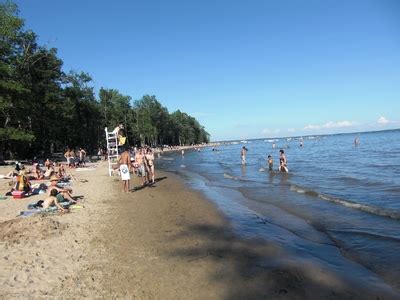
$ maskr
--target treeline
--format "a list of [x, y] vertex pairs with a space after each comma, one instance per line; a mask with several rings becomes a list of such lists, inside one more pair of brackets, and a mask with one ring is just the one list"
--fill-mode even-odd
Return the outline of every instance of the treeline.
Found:
[[82, 146], [91, 152], [105, 145], [104, 128], [109, 127], [111, 131], [117, 124], [124, 124], [128, 142], [132, 145], [159, 145], [163, 144], [176, 145], [198, 144], [209, 141], [209, 135], [196, 119], [183, 112], [178, 111], [171, 113], [159, 103], [155, 96], [146, 95], [133, 102], [130, 96], [122, 95], [118, 90], [101, 88], [97, 97], [92, 84], [92, 79], [87, 72], [62, 72], [63, 61], [57, 55], [57, 50], [39, 45], [37, 36], [34, 32], [24, 29], [24, 22], [18, 15], [17, 6], [10, 2], [0, 3], [0, 156], [11, 157], [27, 157], [61, 151], [66, 147]]

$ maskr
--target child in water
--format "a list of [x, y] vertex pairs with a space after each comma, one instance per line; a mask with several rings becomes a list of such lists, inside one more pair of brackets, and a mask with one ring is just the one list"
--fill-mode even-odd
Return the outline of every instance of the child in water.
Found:
[[268, 155], [268, 162], [269, 170], [272, 171], [273, 169], [273, 160], [271, 156], [272, 155]]

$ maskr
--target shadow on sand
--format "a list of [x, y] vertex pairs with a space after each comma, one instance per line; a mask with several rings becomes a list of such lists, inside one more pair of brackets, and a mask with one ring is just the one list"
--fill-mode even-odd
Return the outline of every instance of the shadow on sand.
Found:
[[199, 224], [188, 225], [184, 231], [168, 238], [175, 241], [183, 241], [188, 237], [198, 237], [198, 241], [206, 241], [192, 244], [178, 243], [183, 246], [165, 255], [181, 258], [194, 266], [198, 263], [209, 261], [216, 266], [215, 271], [210, 272], [210, 281], [215, 281], [224, 286], [224, 299], [230, 299], [356, 299], [396, 299], [390, 291], [370, 291], [367, 287], [355, 286], [351, 283], [339, 278], [327, 270], [316, 264], [291, 259], [291, 255], [286, 253], [284, 249], [261, 240], [244, 240], [235, 236], [229, 226], [219, 226]]
[[154, 184], [168, 178], [168, 177], [164, 176], [166, 177], [160, 177], [155, 179], [155, 183], [153, 184], [146, 184], [142, 186], [141, 184], [141, 186], [137, 186], [131, 189], [130, 188], [130, 192], [134, 192], [139, 191], [147, 187], [153, 188], [151, 187], [157, 187]]

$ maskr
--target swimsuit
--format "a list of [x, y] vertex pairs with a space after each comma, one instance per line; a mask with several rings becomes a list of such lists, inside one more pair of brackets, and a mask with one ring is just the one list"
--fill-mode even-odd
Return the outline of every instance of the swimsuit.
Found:
[[122, 180], [130, 180], [130, 175], [128, 165], [124, 164], [123, 163], [120, 167], [121, 177]]

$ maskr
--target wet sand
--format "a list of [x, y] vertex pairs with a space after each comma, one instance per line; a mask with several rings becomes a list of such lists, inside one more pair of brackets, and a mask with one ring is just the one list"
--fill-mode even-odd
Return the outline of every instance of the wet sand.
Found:
[[[74, 298], [79, 297], [124, 297], [146, 299], [203, 299], [248, 298], [292, 299], [395, 299], [396, 295], [387, 290], [356, 286], [333, 276], [328, 272], [289, 260], [283, 249], [264, 241], [241, 240], [234, 235], [230, 225], [217, 209], [200, 194], [188, 188], [171, 173], [157, 172], [157, 181], [154, 187], [138, 188], [130, 193], [123, 193], [121, 183], [117, 177], [108, 177], [106, 163], [102, 162], [95, 171], [72, 172], [76, 178], [73, 182], [74, 195], [84, 195], [84, 207], [63, 215], [42, 215], [26, 218], [15, 218], [19, 211], [25, 209], [27, 204], [42, 199], [41, 195], [19, 200], [0, 200], [0, 298], [58, 296]], [[0, 179], [0, 191], [3, 195], [9, 180]], [[134, 177], [132, 187], [140, 187], [140, 179]]]

